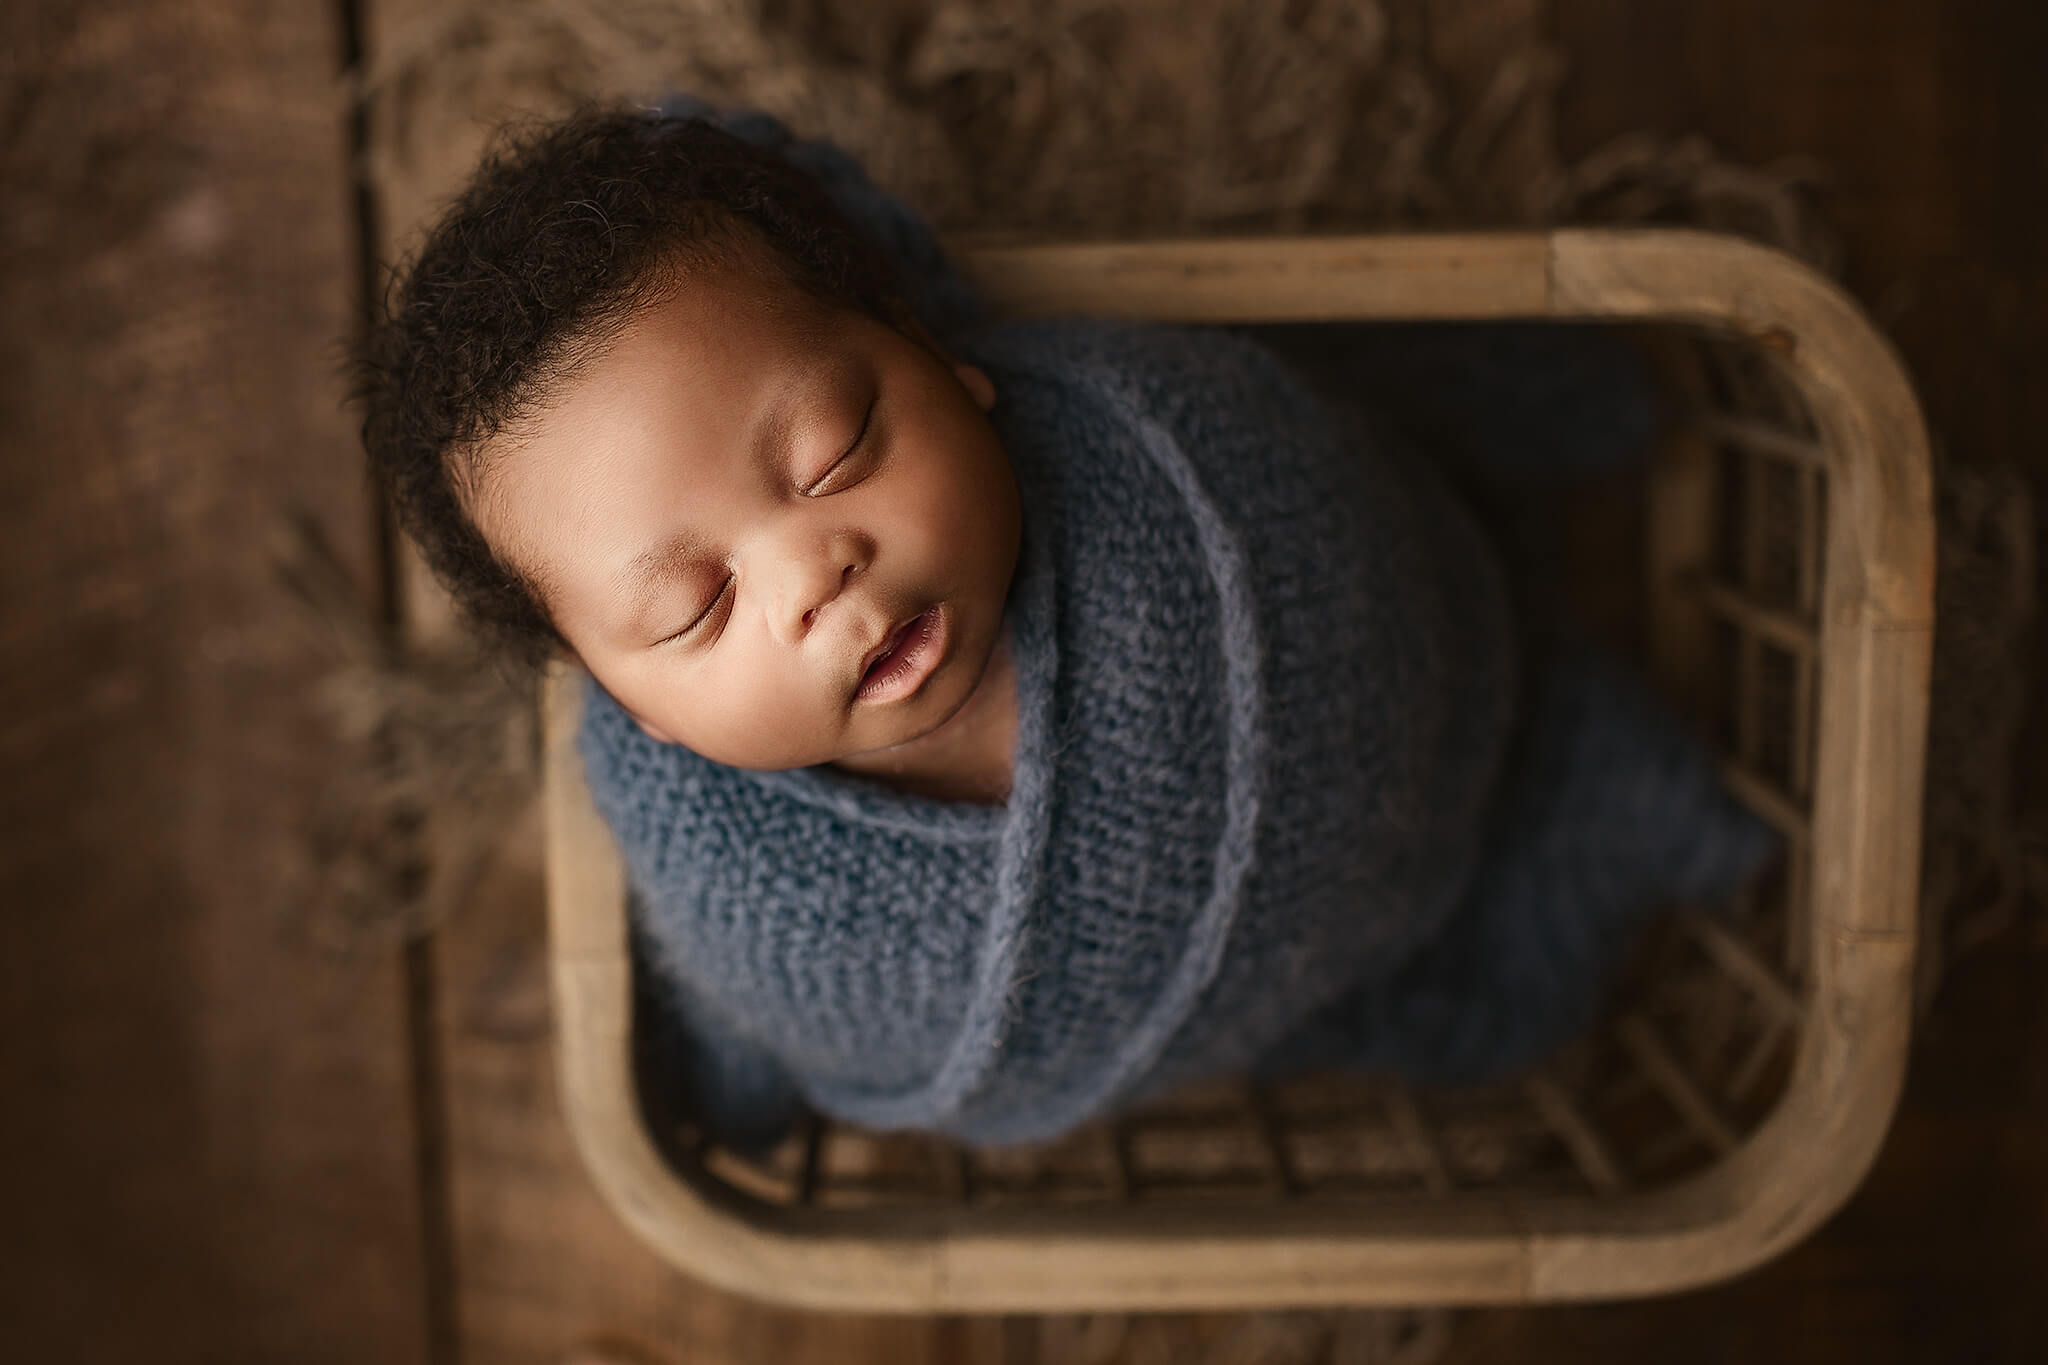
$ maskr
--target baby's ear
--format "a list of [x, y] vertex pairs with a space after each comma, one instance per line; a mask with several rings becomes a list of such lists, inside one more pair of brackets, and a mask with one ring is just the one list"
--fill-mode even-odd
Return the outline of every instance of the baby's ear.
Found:
[[984, 412], [992, 408], [995, 398], [995, 389], [992, 381], [985, 371], [973, 365], [956, 361], [952, 365], [953, 372]]
[[948, 366], [980, 408], [986, 412], [992, 408], [995, 398], [995, 388], [989, 376], [980, 368], [955, 359], [914, 315], [907, 315], [904, 328], [911, 337], [923, 345]]

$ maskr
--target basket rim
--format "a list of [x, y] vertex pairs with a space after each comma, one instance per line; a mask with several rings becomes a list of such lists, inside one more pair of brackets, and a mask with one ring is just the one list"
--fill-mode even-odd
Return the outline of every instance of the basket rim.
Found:
[[575, 745], [583, 677], [569, 664], [550, 670], [544, 703], [549, 945], [562, 1106], [584, 1166], [616, 1213], [669, 1264], [725, 1289], [794, 1306], [844, 1310], [942, 1312], [1454, 1305], [1629, 1297], [1704, 1285], [1739, 1274], [1793, 1245], [1843, 1204], [1874, 1162], [1902, 1088], [1910, 1020], [1921, 787], [1933, 616], [1933, 513], [1929, 448], [1917, 402], [1894, 350], [1838, 286], [1779, 250], [1692, 229], [1564, 229], [1552, 231], [966, 246], [961, 259], [997, 309], [1015, 314], [1090, 311], [1186, 322], [1529, 319], [1671, 322], [1731, 332], [1771, 351], [1802, 392], [1831, 456], [1813, 836], [1812, 974], [1799, 1050], [1779, 1105], [1730, 1155], [1670, 1188], [1595, 1199], [1483, 1192], [1432, 1198], [1218, 1207], [1106, 1206], [842, 1210], [768, 1207], [685, 1177], [662, 1160], [639, 1115], [632, 1077], [624, 867], [585, 787]]

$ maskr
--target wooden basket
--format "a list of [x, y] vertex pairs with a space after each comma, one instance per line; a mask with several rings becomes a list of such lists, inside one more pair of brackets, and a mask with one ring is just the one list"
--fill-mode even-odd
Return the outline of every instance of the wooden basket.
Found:
[[818, 1123], [764, 1163], [648, 1131], [634, 1090], [624, 870], [586, 791], [574, 747], [581, 677], [565, 670], [549, 679], [546, 786], [552, 966], [564, 1105], [589, 1171], [623, 1218], [663, 1256], [691, 1274], [749, 1295], [824, 1308], [917, 1311], [1072, 1311], [1506, 1303], [1641, 1295], [1718, 1281], [1784, 1250], [1842, 1204], [1872, 1162], [1897, 1100], [1907, 1051], [1932, 603], [1933, 527], [1927, 447], [1916, 402], [1891, 349], [1836, 287], [1783, 255], [1732, 239], [1675, 230], [1003, 247], [964, 255], [997, 307], [1013, 313], [1091, 312], [1204, 323], [1371, 319], [1586, 319], [1654, 325], [1680, 359], [1698, 410], [1650, 479], [1647, 503], [1651, 654], [1660, 677], [1723, 739], [1732, 789], [1786, 836], [1784, 868], [1727, 913], [1683, 915], [1610, 1025], [1534, 1076], [1484, 1093], [1429, 1097], [1340, 1077], [1259, 1092], [1221, 1084], [1045, 1147], [972, 1152], [924, 1137], [880, 1137]]

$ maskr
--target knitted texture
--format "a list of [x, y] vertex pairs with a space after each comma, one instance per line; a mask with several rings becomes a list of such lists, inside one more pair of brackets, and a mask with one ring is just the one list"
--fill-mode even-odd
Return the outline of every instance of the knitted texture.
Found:
[[1170, 1086], [1220, 1073], [1336, 1064], [1392, 1068], [1419, 1082], [1477, 1080], [1537, 1056], [1584, 1023], [1634, 925], [1665, 902], [1725, 891], [1755, 868], [1767, 841], [1716, 787], [1706, 760], [1638, 685], [1576, 643], [1526, 646], [1499, 557], [1446, 486], [1391, 443], [1327, 407], [1261, 346], [1222, 333], [1076, 320], [984, 326], [918, 220], [828, 155], [826, 185], [907, 267], [937, 274], [918, 306], [997, 386], [993, 420], [1025, 493], [1025, 543], [1009, 606], [1020, 715], [1012, 794], [1003, 808], [936, 802], [823, 769], [744, 773], [649, 739], [600, 688], [590, 690], [580, 742], [593, 795], [620, 840], [635, 891], [636, 931], [677, 1032], [688, 1107], [728, 1141], [769, 1141], [805, 1104], [873, 1127], [930, 1129], [985, 1143], [1046, 1138]]

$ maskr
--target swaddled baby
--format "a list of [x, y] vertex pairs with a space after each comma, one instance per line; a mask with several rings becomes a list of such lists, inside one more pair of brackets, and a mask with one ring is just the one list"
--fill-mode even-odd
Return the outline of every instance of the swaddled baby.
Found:
[[[588, 114], [512, 142], [486, 163], [407, 268], [365, 350], [366, 442], [410, 533], [471, 615], [530, 656], [571, 655], [593, 678], [580, 741], [591, 789], [629, 864], [656, 1029], [674, 1034], [665, 1083], [717, 1137], [769, 1141], [806, 1107], [878, 1127], [930, 1129], [985, 1143], [1045, 1138], [1180, 1084], [1229, 1072], [1274, 1076], [1327, 1065], [1394, 1070], [1419, 1083], [1476, 1081], [1533, 1060], [1585, 1024], [1634, 929], [1658, 907], [1730, 891], [1765, 855], [1762, 831], [1720, 793], [1705, 759], [1635, 682], [1557, 630], [1511, 579], [1521, 571], [1439, 476], [1368, 418], [1328, 406], [1267, 349], [1225, 332], [1084, 320], [988, 320], [922, 224], [827, 144], [793, 142], [773, 121], [674, 104], [659, 113]], [[1573, 436], [1508, 411], [1466, 422], [1471, 467], [1524, 474]], [[1444, 405], [1485, 409], [1483, 386]]]

